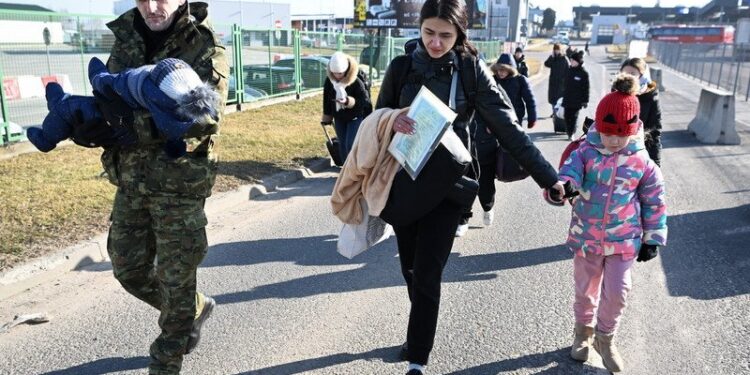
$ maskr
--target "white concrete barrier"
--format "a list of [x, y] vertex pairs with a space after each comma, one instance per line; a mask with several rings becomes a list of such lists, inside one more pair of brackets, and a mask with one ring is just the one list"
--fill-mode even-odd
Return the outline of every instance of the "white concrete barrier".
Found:
[[701, 92], [695, 118], [688, 124], [688, 131], [694, 133], [700, 142], [714, 144], [731, 144], [735, 145], [740, 144], [740, 139], [735, 127], [735, 98], [733, 94], [722, 90], [708, 89], [703, 88]]
[[24, 99], [26, 98], [43, 97], [45, 96], [45, 89], [39, 76], [25, 75], [17, 76], [18, 84], [21, 98]]
[[649, 71], [650, 77], [651, 80], [657, 83], [658, 91], [663, 92], [661, 91], [665, 91], [663, 84], [662, 70], [658, 67], [649, 67]]

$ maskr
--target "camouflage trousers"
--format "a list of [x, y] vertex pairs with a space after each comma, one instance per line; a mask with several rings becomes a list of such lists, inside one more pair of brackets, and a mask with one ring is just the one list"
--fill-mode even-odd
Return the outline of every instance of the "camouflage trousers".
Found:
[[119, 188], [115, 197], [108, 240], [108, 252], [112, 262], [114, 274], [126, 291], [160, 311], [159, 323], [161, 333], [150, 347], [151, 362], [149, 368], [150, 374], [179, 374], [188, 339], [196, 313], [196, 270], [206, 254], [207, 244], [205, 229], [207, 222], [204, 211], [205, 198], [168, 197], [134, 194], [127, 195]]

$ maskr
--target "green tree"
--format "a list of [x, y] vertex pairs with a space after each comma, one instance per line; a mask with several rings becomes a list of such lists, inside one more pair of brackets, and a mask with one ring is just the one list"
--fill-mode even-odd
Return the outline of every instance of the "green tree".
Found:
[[546, 30], [550, 30], [554, 28], [556, 19], [556, 12], [551, 8], [546, 8], [543, 12], [543, 14], [542, 29]]

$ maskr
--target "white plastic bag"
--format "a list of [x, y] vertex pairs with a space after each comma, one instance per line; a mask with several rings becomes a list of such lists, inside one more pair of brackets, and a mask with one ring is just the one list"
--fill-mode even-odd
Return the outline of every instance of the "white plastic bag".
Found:
[[564, 119], [564, 108], [562, 105], [563, 99], [561, 96], [561, 99], [560, 97], [555, 105], [555, 110], [554, 112], [556, 117], [560, 119]]
[[360, 198], [360, 202], [364, 217], [361, 224], [357, 225], [349, 224], [344, 224], [339, 235], [337, 246], [337, 251], [346, 258], [350, 259], [390, 237], [393, 233], [392, 227], [380, 218], [369, 215], [366, 202], [364, 198]]

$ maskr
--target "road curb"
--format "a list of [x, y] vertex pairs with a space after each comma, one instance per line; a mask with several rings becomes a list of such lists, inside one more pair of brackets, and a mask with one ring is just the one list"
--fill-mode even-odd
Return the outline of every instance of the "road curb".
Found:
[[[7, 271], [0, 272], [0, 300], [4, 300], [31, 288], [52, 281], [67, 272], [81, 269], [87, 266], [104, 262], [109, 262], [107, 251], [107, 233], [102, 233], [88, 240], [83, 241], [56, 252], [14, 267]], [[263, 179], [260, 183], [243, 185], [234, 190], [215, 194], [208, 198], [206, 204], [206, 211], [219, 210], [275, 191], [280, 187], [302, 180], [331, 167], [331, 158], [322, 158], [312, 161], [308, 166], [277, 173]]]

